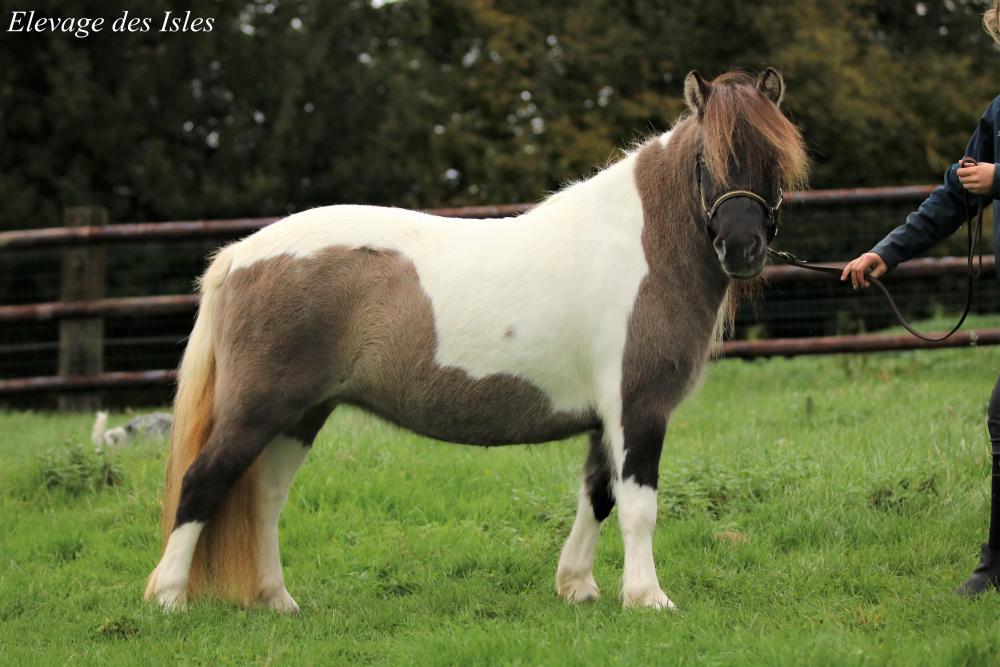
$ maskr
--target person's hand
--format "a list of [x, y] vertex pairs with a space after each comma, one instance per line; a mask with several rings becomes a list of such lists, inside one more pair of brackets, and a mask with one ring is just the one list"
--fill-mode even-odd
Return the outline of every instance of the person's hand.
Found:
[[982, 162], [973, 166], [961, 167], [957, 170], [957, 175], [963, 187], [971, 193], [979, 195], [989, 195], [992, 191], [995, 172], [995, 164]]
[[879, 254], [869, 252], [861, 255], [857, 258], [846, 265], [841, 276], [841, 280], [844, 281], [850, 277], [854, 290], [860, 286], [868, 287], [870, 283], [867, 279], [866, 274], [870, 271], [872, 276], [878, 277], [884, 274], [888, 269], [887, 265]]

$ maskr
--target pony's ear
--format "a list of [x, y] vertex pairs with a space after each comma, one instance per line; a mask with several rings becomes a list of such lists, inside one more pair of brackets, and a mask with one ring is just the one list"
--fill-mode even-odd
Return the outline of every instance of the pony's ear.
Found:
[[780, 106], [783, 99], [785, 86], [782, 76], [778, 71], [771, 67], [767, 67], [758, 77], [757, 86], [760, 91], [777, 106]]
[[692, 70], [686, 77], [684, 83], [684, 97], [690, 109], [700, 117], [703, 114], [707, 100], [711, 90], [711, 84], [704, 80], [697, 70]]

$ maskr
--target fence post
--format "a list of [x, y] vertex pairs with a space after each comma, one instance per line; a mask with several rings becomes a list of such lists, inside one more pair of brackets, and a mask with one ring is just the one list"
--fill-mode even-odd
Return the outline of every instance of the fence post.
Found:
[[[104, 321], [102, 317], [66, 319], [60, 320], [59, 375], [91, 375], [103, 372]], [[106, 248], [102, 245], [86, 245], [76, 248], [68, 248], [63, 251], [62, 264], [61, 301], [84, 301], [104, 298], [105, 292], [106, 264]], [[107, 224], [107, 211], [99, 207], [71, 207], [64, 210], [64, 223], [66, 227], [102, 226]], [[60, 395], [58, 402], [59, 410], [97, 410], [101, 404], [101, 392], [94, 391]]]

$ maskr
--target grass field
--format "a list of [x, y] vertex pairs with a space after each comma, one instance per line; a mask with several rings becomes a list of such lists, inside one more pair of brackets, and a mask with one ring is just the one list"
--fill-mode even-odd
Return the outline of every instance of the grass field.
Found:
[[529, 448], [483, 449], [442, 444], [411, 435], [351, 409], [335, 412], [299, 475], [283, 518], [282, 545], [287, 585], [302, 607], [301, 617], [284, 617], [202, 601], [183, 614], [165, 615], [141, 602], [146, 575], [158, 559], [157, 497], [164, 459], [163, 447], [149, 441], [104, 457], [71, 446], [88, 438], [91, 415], [0, 414], [0, 664], [660, 664], [738, 665], [997, 664], [1000, 660], [1000, 594], [969, 602], [951, 592], [975, 564], [988, 513], [988, 442], [985, 432], [986, 402], [1000, 367], [1000, 347], [949, 351], [712, 364], [701, 390], [674, 415], [664, 449], [655, 550], [661, 583], [681, 612], [622, 610], [618, 596], [623, 552], [614, 515], [599, 545], [595, 573], [605, 597], [595, 603], [572, 607], [554, 596], [553, 579], [558, 553], [572, 523], [584, 438]]

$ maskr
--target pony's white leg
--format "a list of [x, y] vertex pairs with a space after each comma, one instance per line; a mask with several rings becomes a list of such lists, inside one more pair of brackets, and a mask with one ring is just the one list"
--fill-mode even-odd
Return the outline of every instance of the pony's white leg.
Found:
[[580, 489], [576, 518], [571, 532], [562, 551], [556, 575], [556, 590], [559, 595], [572, 602], [580, 602], [598, 598], [599, 590], [592, 573], [595, 550], [602, 524], [610, 513], [613, 506], [610, 484], [611, 473], [603, 440], [603, 432], [593, 433]]
[[660, 453], [665, 432], [665, 417], [639, 421], [628, 414], [623, 421], [629, 422], [626, 427], [607, 428], [607, 444], [616, 470], [612, 484], [624, 546], [624, 568], [622, 584], [623, 603], [627, 607], [676, 608], [659, 586], [652, 550], [653, 534], [657, 516], [656, 486]]
[[558, 594], [570, 602], [580, 602], [599, 598], [599, 590], [592, 573], [595, 549], [601, 528], [601, 524], [595, 516], [586, 482], [580, 488], [576, 518], [570, 534], [562, 550], [556, 574], [556, 589]]
[[261, 505], [260, 566], [259, 599], [264, 606], [285, 613], [297, 613], [300, 609], [285, 587], [281, 566], [278, 538], [278, 521], [287, 498], [289, 487], [309, 448], [297, 439], [283, 436], [276, 439], [264, 449], [257, 463], [260, 473], [260, 494], [259, 501]]
[[629, 607], [676, 608], [659, 586], [652, 550], [652, 539], [655, 526], [657, 509], [655, 488], [638, 484], [632, 478], [615, 484], [616, 499], [619, 507], [619, 519], [625, 550], [622, 592], [624, 605]]
[[205, 524], [203, 522], [193, 521], [181, 525], [174, 529], [169, 538], [161, 560], [150, 577], [145, 594], [147, 600], [154, 599], [165, 611], [175, 611], [183, 608], [186, 602], [187, 589], [191, 565], [198, 539]]

